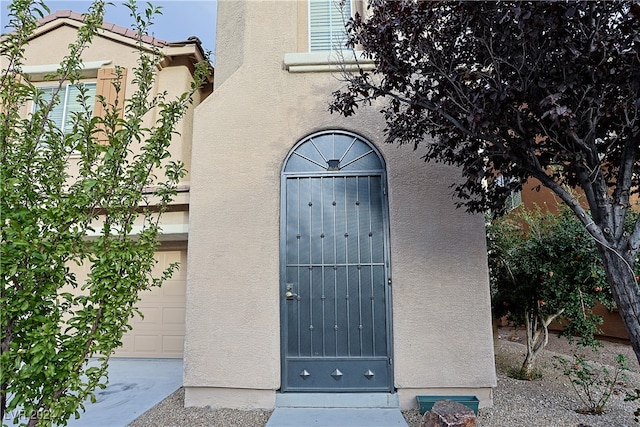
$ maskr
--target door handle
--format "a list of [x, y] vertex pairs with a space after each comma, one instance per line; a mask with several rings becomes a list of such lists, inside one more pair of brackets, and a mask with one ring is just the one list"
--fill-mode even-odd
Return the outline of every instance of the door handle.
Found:
[[293, 285], [291, 284], [287, 284], [286, 287], [286, 291], [285, 296], [287, 300], [294, 300], [298, 296], [296, 293], [292, 292]]
[[286, 299], [289, 300], [294, 300], [297, 296], [298, 295], [290, 291], [287, 291], [285, 294]]

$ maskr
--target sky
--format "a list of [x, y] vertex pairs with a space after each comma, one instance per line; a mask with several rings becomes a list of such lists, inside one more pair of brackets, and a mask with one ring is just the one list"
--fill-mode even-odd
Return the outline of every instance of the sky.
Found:
[[[204, 49], [215, 53], [215, 30], [217, 10], [217, 0], [150, 0], [153, 5], [162, 7], [162, 15], [155, 16], [155, 22], [150, 30], [156, 38], [168, 41], [178, 41], [185, 40], [191, 36], [197, 36], [202, 41]], [[133, 21], [129, 14], [129, 9], [123, 5], [126, 0], [110, 0], [112, 4], [106, 6], [105, 21], [114, 24], [124, 27], [130, 27]], [[70, 10], [80, 13], [86, 12], [92, 1], [83, 0], [44, 0], [53, 14], [56, 10]], [[8, 22], [8, 6], [11, 2], [7, 0], [0, 0], [1, 11], [0, 18], [3, 33], [7, 32], [5, 26]], [[139, 9], [143, 11], [148, 1], [138, 1]]]

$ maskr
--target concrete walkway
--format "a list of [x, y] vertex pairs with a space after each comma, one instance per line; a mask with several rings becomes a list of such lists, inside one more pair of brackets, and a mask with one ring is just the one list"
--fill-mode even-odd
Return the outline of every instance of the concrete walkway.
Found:
[[112, 358], [109, 363], [109, 385], [105, 389], [96, 391], [97, 403], [86, 405], [86, 412], [77, 420], [70, 420], [68, 427], [124, 427], [182, 386], [183, 374], [183, 359], [144, 359]]
[[[144, 359], [114, 358], [109, 361], [109, 384], [105, 389], [96, 391], [96, 402], [92, 404], [88, 401], [85, 405], [86, 411], [82, 413], [80, 419], [70, 419], [67, 425], [71, 427], [124, 427], [182, 386], [183, 372], [183, 359]], [[7, 417], [3, 423], [13, 426]]]

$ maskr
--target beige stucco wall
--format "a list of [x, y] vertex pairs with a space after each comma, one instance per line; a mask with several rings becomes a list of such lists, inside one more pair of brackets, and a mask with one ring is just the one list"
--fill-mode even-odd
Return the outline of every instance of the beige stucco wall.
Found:
[[[77, 28], [70, 26], [60, 26], [29, 41], [28, 45], [25, 51], [25, 56], [28, 60], [25, 65], [59, 64], [62, 59], [68, 54], [67, 47], [70, 43], [74, 42], [77, 36]], [[114, 61], [113, 65], [117, 64], [127, 67], [133, 66], [136, 62], [137, 54], [135, 50], [132, 46], [127, 46], [102, 37], [96, 37], [91, 46], [83, 51], [82, 58], [85, 62], [109, 59]]]
[[[360, 111], [356, 117], [347, 119], [326, 112], [330, 93], [340, 85], [339, 75], [328, 73], [291, 74], [283, 69], [283, 55], [298, 50], [298, 22], [300, 1], [238, 2], [222, 0], [219, 12], [217, 71], [228, 60], [233, 64], [217, 75], [215, 92], [196, 109], [192, 166], [185, 363], [186, 405], [229, 407], [271, 407], [280, 384], [279, 256], [280, 176], [283, 161], [294, 144], [312, 132], [328, 129], [345, 129], [362, 135], [380, 149], [387, 163], [390, 213], [395, 380], [404, 408], [414, 404], [415, 395], [427, 391], [480, 395], [485, 405], [490, 403], [490, 388], [496, 384], [491, 330], [489, 292], [482, 218], [455, 209], [448, 185], [460, 175], [455, 168], [424, 163], [413, 149], [383, 144], [383, 119], [376, 109]], [[237, 34], [230, 22], [246, 22], [244, 34]]]

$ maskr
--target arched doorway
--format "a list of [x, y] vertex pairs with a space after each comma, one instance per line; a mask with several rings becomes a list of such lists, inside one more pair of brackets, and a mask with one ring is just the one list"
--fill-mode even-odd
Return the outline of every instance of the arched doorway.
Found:
[[311, 135], [299, 142], [289, 154], [283, 167], [281, 194], [281, 271], [282, 391], [329, 392], [393, 391], [392, 359], [388, 209], [384, 160], [378, 151], [368, 142], [356, 134], [342, 131], [326, 131]]

